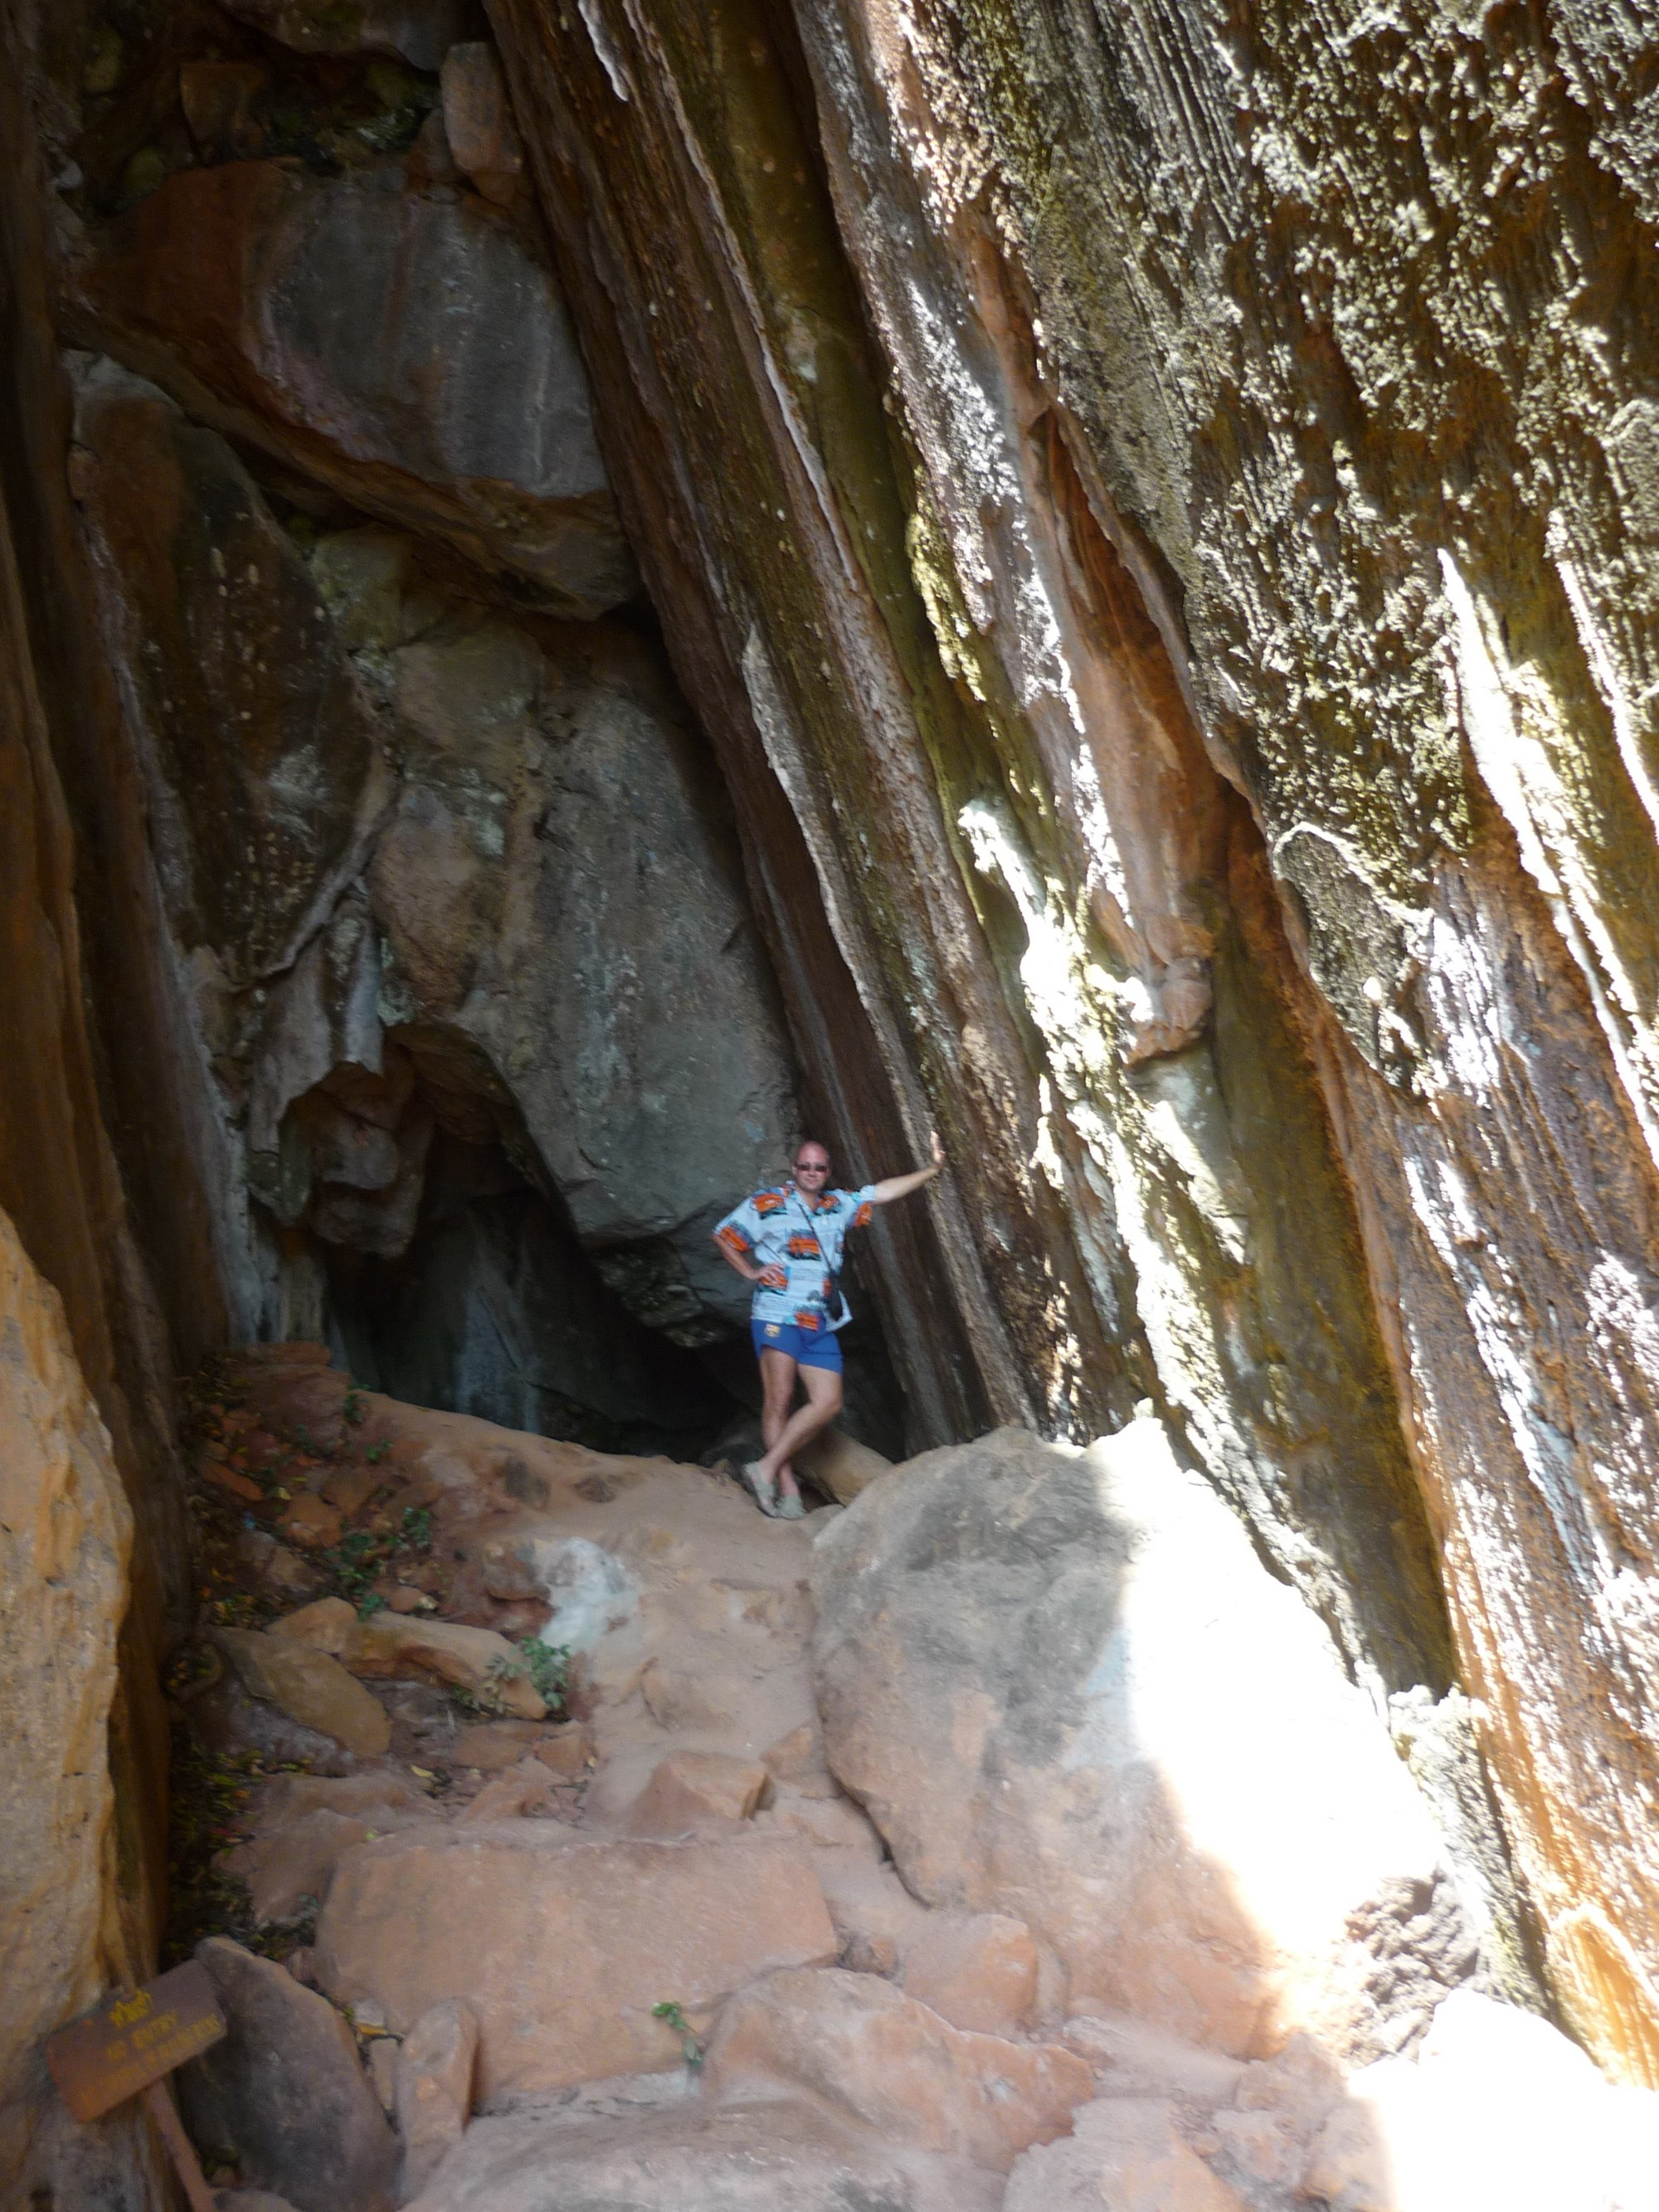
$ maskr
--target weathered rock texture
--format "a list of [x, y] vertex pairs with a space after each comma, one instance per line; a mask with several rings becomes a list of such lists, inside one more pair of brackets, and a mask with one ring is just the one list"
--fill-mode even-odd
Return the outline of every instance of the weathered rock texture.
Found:
[[125, 1602], [133, 1520], [105, 1431], [74, 1357], [60, 1298], [31, 1264], [9, 1220], [0, 1213], [0, 1610], [6, 1626], [0, 1650], [0, 1719], [7, 1746], [0, 1808], [6, 1846], [0, 1860], [0, 1972], [8, 1996], [0, 2040], [0, 2193], [17, 2202], [68, 2177], [55, 2172], [65, 2125], [43, 2075], [40, 2040], [95, 2002], [103, 1989], [115, 1838], [106, 1733], [117, 1685], [115, 1639]]
[[[781, 783], [805, 830], [838, 947], [861, 992], [884, 1080], [914, 1127], [935, 1109], [952, 1135], [956, 1188], [939, 1202], [948, 1285], [992, 1407], [1086, 1429], [1153, 1377], [1193, 1449], [1364, 1667], [1393, 1687], [1445, 1678], [1437, 1570], [1478, 1729], [1569, 2014], [1609, 2065], [1659, 2079], [1655, 1853], [1655, 1334], [1652, 273], [1644, 61], [1649, 33], [1567, 7], [1535, 13], [1260, 6], [1224, 24], [1170, 0], [1110, 21], [1045, 0], [798, 9], [799, 52], [774, 14], [732, 0], [690, 28], [672, 7], [599, 0], [577, 15], [491, 1], [605, 416], [614, 474], [690, 693], [712, 725], [751, 836]], [[781, 946], [813, 932], [799, 880], [768, 889]]]
[[[658, 1436], [700, 1420], [691, 1356], [731, 1334], [743, 1297], [707, 1246], [714, 1210], [775, 1168], [802, 1098], [859, 1176], [892, 1169], [942, 1126], [952, 1174], [872, 1233], [876, 1295], [921, 1444], [1015, 1421], [1081, 1440], [1152, 1405], [1332, 1635], [1440, 1802], [1480, 1826], [1486, 1767], [1565, 2014], [1609, 2069], [1659, 2081], [1659, 1681], [1656, 880], [1653, 26], [1561, 0], [1478, 14], [1447, 0], [1261, 0], [1224, 18], [1173, 0], [1103, 14], [1066, 0], [487, 2], [505, 79], [475, 13], [435, 0], [163, 0], [108, 21], [80, 5], [0, 18], [5, 409], [2, 409], [0, 1200], [51, 1284], [139, 1514], [111, 1765], [136, 1844], [106, 1903], [144, 1962], [163, 1755], [155, 1680], [184, 1579], [170, 1482], [169, 1379], [229, 1334], [331, 1337], [376, 1379], [568, 1434]], [[720, 1673], [653, 1664], [638, 1686], [652, 1727], [720, 1710]], [[624, 526], [684, 697], [664, 672]]]
[[526, 576], [560, 610], [592, 616], [628, 597], [635, 584], [594, 441], [586, 378], [557, 289], [521, 234], [479, 197], [386, 191], [387, 177], [330, 182], [307, 179], [278, 164], [249, 161], [180, 173], [131, 213], [88, 284], [92, 324], [103, 341], [170, 386], [199, 418], [272, 450], [372, 512], [438, 532], [478, 562]]
[[1051, 1944], [1065, 1972], [1071, 2011], [1133, 2013], [1194, 2042], [1244, 2056], [1267, 2056], [1300, 2026], [1361, 2059], [1404, 2047], [1425, 2028], [1435, 2002], [1478, 1970], [1483, 1902], [1461, 1893], [1427, 1812], [1362, 1692], [1344, 1679], [1325, 1630], [1252, 1555], [1246, 1533], [1199, 1476], [1179, 1471], [1156, 1424], [1142, 1420], [1085, 1454], [1063, 1452], [1016, 1430], [922, 1457], [872, 1486], [814, 1546], [815, 1671], [830, 1766], [875, 1820], [908, 1886], [932, 1905], [1011, 1916]]
[[775, 1176], [795, 1117], [781, 1016], [750, 922], [722, 798], [652, 647], [623, 628], [501, 619], [425, 580], [416, 540], [369, 527], [292, 535], [221, 435], [191, 424], [160, 391], [103, 358], [78, 357], [75, 482], [101, 585], [106, 635], [146, 776], [157, 872], [216, 1126], [209, 1149], [221, 1259], [246, 1328], [343, 1337], [362, 1378], [526, 1425], [619, 1442], [718, 1421], [718, 1395], [654, 1352], [647, 1328], [691, 1346], [732, 1334], [747, 1296], [708, 1241], [735, 1194]]

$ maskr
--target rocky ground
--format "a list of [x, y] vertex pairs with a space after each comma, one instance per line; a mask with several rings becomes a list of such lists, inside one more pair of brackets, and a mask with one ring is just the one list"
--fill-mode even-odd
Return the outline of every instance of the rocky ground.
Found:
[[215, 1977], [233, 2033], [180, 2080], [184, 2107], [228, 2212], [576, 2212], [803, 2206], [810, 2212], [1039, 2212], [1085, 2204], [1127, 2212], [1431, 2212], [1476, 2203], [1625, 2212], [1659, 2203], [1659, 2098], [1612, 2088], [1553, 2027], [1486, 1994], [1479, 1896], [1446, 1855], [1406, 1771], [1298, 1598], [1261, 1571], [1232, 1516], [1176, 1468], [1152, 1422], [1081, 1454], [1012, 1431], [919, 1461], [798, 1525], [763, 1521], [725, 1473], [603, 1455], [357, 1391], [318, 1347], [287, 1344], [237, 1354], [198, 1390], [202, 1630], [174, 1671], [186, 1775], [177, 1934]]

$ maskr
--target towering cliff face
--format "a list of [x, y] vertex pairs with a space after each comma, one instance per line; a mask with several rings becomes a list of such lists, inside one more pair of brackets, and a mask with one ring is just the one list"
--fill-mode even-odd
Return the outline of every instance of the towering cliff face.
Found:
[[[688, 1451], [726, 1418], [743, 1300], [707, 1232], [811, 1120], [857, 1179], [904, 1165], [938, 1122], [952, 1165], [929, 1202], [878, 1218], [870, 1282], [914, 1449], [1012, 1421], [1082, 1440], [1152, 1403], [1396, 1723], [1401, 1746], [1486, 1834], [1516, 1963], [1534, 1912], [1553, 1996], [1611, 2070], [1659, 2082], [1654, 1187], [1656, 453], [1646, 36], [1575, 9], [1142, 5], [1112, 20], [1050, 0], [665, 1], [417, 0], [343, 9], [297, 0], [82, 0], [9, 22], [11, 411], [0, 463], [18, 562], [0, 578], [14, 857], [0, 1198], [52, 1285], [138, 1512], [114, 1773], [118, 1803], [158, 1802], [156, 1666], [182, 1597], [166, 1377], [230, 1337], [329, 1337], [365, 1383], [584, 1442]], [[155, 1838], [123, 1892], [141, 1957]]]
[[1431, 1531], [1463, 1675], [1568, 2011], [1607, 2062], [1647, 2079], [1659, 2061], [1650, 1820], [1654, 1770], [1651, 772], [1646, 366], [1653, 313], [1636, 52], [1573, 14], [1260, 9], [1225, 27], [1176, 6], [1121, 19], [1039, 5], [801, 9], [799, 55], [763, 9], [598, 7], [562, 18], [496, 0], [501, 31], [592, 356], [604, 362], [623, 502], [696, 696], [750, 779], [768, 762], [805, 823], [824, 898], [900, 1090], [920, 1081], [958, 1133], [958, 1189], [980, 1250], [952, 1256], [990, 1393], [1056, 1425], [1098, 1421], [1143, 1359], [1199, 1456], [1384, 1683], [1442, 1663]]

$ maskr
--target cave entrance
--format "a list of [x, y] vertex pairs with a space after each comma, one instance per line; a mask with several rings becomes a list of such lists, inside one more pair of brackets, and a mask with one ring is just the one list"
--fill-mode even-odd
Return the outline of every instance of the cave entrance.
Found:
[[[306, 1281], [319, 1334], [360, 1384], [408, 1401], [462, 1413], [605, 1452], [707, 1461], [757, 1449], [759, 1392], [744, 1334], [692, 1310], [674, 1319], [672, 1285], [665, 1293], [661, 1239], [590, 1251], [544, 1170], [511, 1091], [473, 1041], [435, 1024], [404, 1024], [388, 1030], [380, 1071], [343, 1062], [292, 1104], [283, 1125], [281, 1194], [275, 1194], [285, 1273]], [[902, 1402], [878, 1326], [866, 1320], [851, 1325], [856, 1379], [843, 1427], [890, 1456], [902, 1451]]]

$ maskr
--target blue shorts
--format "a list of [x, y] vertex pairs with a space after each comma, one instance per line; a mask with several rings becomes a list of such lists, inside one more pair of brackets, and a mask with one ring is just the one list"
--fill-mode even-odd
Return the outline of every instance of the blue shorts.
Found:
[[844, 1371], [842, 1349], [834, 1333], [827, 1329], [813, 1332], [792, 1324], [751, 1320], [751, 1337], [757, 1354], [770, 1350], [785, 1353], [802, 1366], [822, 1368], [838, 1373]]

